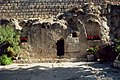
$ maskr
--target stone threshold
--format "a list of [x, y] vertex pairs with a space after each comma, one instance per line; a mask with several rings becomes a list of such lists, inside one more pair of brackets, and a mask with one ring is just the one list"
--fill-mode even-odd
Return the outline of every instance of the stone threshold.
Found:
[[61, 59], [57, 58], [53, 58], [55, 59], [49, 58], [45, 58], [43, 59], [23, 59], [15, 60], [12, 62], [17, 63], [24, 63], [22, 64], [27, 63], [55, 63], [68, 62], [76, 62], [87, 61], [87, 59], [85, 58], [77, 58], [79, 59], [75, 58], [59, 58]]

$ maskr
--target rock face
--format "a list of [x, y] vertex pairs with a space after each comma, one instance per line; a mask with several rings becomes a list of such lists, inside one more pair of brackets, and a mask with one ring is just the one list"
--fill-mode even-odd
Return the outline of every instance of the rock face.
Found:
[[119, 39], [120, 35], [120, 26], [119, 28], [120, 24], [120, 14], [119, 16], [120, 12], [120, 5], [109, 5], [109, 8], [107, 9], [111, 10], [108, 12], [111, 14], [108, 18], [109, 23], [110, 27], [110, 32], [111, 34], [110, 35], [112, 40], [115, 39]]
[[[57, 47], [62, 47], [61, 52], [64, 52], [64, 57], [69, 58], [74, 58], [85, 57], [86, 55], [86, 49], [92, 46], [100, 45], [108, 43], [110, 39], [109, 36], [109, 28], [107, 25], [107, 19], [104, 17], [102, 17], [100, 16], [101, 12], [101, 8], [100, 6], [96, 6], [92, 3], [88, 4], [85, 4], [80, 7], [82, 8], [76, 8], [78, 7], [73, 8], [66, 12], [57, 16], [56, 17], [56, 18], [43, 19], [39, 19], [21, 20], [19, 23], [19, 24], [22, 28], [21, 32], [21, 37], [26, 37], [28, 38], [28, 42], [27, 40], [30, 49], [29, 53], [31, 53], [28, 55], [31, 55], [35, 57], [44, 58], [53, 58], [57, 57], [60, 53]], [[92, 36], [90, 40], [87, 39], [89, 38], [87, 37]], [[98, 38], [95, 37], [97, 36]], [[65, 46], [62, 46], [63, 45]]]
[[[110, 14], [111, 14], [108, 18], [109, 23], [110, 27], [110, 34], [111, 40], [115, 41], [115, 39], [118, 39], [119, 41], [120, 37], [120, 5], [109, 5], [108, 8]], [[114, 67], [119, 68], [120, 68], [120, 53], [116, 58], [116, 59], [113, 64]]]

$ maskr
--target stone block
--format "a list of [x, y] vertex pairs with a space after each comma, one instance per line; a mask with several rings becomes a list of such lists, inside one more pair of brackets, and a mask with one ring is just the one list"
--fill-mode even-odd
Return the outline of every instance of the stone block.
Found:
[[120, 68], [120, 64], [118, 63], [117, 62], [117, 67]]
[[92, 55], [87, 55], [87, 60], [89, 61], [93, 61], [94, 59], [94, 55], [90, 54]]
[[115, 60], [116, 63], [120, 64], [120, 61], [119, 60]]
[[114, 67], [117, 67], [118, 65], [115, 61], [113, 64]]

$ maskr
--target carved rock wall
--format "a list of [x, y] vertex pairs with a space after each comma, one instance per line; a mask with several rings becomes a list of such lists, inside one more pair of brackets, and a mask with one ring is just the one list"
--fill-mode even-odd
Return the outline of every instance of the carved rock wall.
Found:
[[[92, 3], [88, 4], [85, 4], [80, 7], [76, 7], [71, 9], [64, 13], [57, 16], [56, 17], [56, 18], [40, 19], [35, 19], [21, 20], [20, 19], [19, 24], [22, 28], [21, 32], [21, 37], [28, 37], [28, 44], [30, 49], [29, 52], [30, 53], [29, 55], [33, 57], [44, 58], [53, 58], [57, 57], [57, 46], [56, 44], [58, 40], [63, 39], [64, 39], [64, 48], [65, 50], [64, 57], [69, 58], [74, 58], [85, 57], [86, 55], [86, 49], [93, 46], [105, 44], [110, 41], [109, 36], [109, 27], [107, 26], [107, 22], [106, 18], [100, 16], [100, 6], [97, 6]], [[87, 40], [87, 37], [90, 36], [96, 36], [96, 35], [100, 37], [100, 39], [98, 40]], [[17, 25], [15, 24], [14, 24], [15, 26]]]

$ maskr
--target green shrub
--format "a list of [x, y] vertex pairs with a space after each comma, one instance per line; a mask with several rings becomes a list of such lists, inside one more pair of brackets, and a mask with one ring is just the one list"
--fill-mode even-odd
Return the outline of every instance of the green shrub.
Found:
[[3, 65], [7, 65], [12, 64], [13, 61], [12, 61], [11, 57], [7, 57], [7, 55], [3, 55], [1, 56], [0, 57], [0, 64]]
[[19, 53], [20, 49], [19, 42], [20, 44], [20, 35], [18, 31], [16, 30], [11, 26], [0, 26], [0, 44], [2, 44], [6, 43], [10, 44], [6, 49], [6, 47], [3, 49], [5, 53], [9, 53], [13, 55], [10, 57], [13, 57]]
[[87, 49], [87, 54], [95, 54], [97, 52], [98, 48], [98, 46], [94, 47]]
[[115, 46], [115, 51], [118, 53], [120, 53], [120, 45], [116, 45], [118, 46]]
[[120, 53], [120, 39], [115, 39], [114, 42], [115, 45], [114, 46], [115, 51], [118, 53]]

